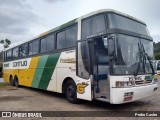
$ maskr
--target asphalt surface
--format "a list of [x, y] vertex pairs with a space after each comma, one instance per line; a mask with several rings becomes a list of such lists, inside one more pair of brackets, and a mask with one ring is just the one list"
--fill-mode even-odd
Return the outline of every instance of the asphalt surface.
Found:
[[[70, 103], [66, 100], [64, 95], [62, 94], [55, 93], [42, 90], [35, 89], [21, 86], [22, 87], [16, 88], [12, 87], [8, 89], [4, 89], [0, 90], [0, 111], [80, 111], [108, 111], [124, 111], [125, 114], [125, 111], [160, 111], [160, 89], [157, 90], [154, 95], [134, 102], [123, 104], [117, 105], [113, 105], [108, 103], [97, 101], [91, 101], [93, 102], [87, 101], [83, 101], [79, 104], [72, 104]], [[133, 119], [131, 118], [113, 118], [103, 117], [103, 119], [117, 119], [128, 120]], [[31, 118], [32, 120], [37, 119], [51, 119], [53, 118]], [[147, 119], [158, 120], [158, 118], [147, 118], [145, 117], [144, 119], [147, 120]], [[93, 117], [89, 118], [86, 119], [102, 119], [102, 117], [98, 118]], [[63, 119], [65, 117], [59, 118], [57, 117], [53, 119]], [[141, 118], [132, 118], [134, 119], [143, 119], [141, 116]], [[84, 117], [80, 118], [78, 119], [84, 119]], [[4, 119], [8, 119], [10, 118], [6, 118]], [[66, 118], [65, 119], [69, 119], [70, 118]], [[73, 118], [71, 119], [75, 119], [77, 118]]]

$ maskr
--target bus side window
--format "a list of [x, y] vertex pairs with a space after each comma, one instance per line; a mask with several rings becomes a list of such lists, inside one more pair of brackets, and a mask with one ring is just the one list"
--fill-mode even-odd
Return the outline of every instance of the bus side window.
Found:
[[45, 53], [47, 50], [47, 39], [46, 38], [42, 38], [41, 41], [41, 47], [40, 50], [41, 48], [40, 52], [42, 53]]
[[28, 44], [29, 43], [25, 44], [19, 47], [19, 53], [20, 57], [23, 57], [28, 55]]
[[77, 32], [77, 25], [72, 27], [71, 27], [66, 30], [66, 47], [71, 47], [76, 46]]
[[28, 48], [29, 46], [29, 50], [28, 55], [32, 55], [32, 43], [29, 43]]
[[17, 46], [16, 48], [14, 48], [12, 52], [13, 52], [13, 53], [12, 57], [15, 58], [19, 57], [18, 56], [18, 50], [19, 50]]
[[102, 14], [100, 15], [96, 15], [96, 16], [85, 19], [82, 21], [82, 39], [92, 36], [96, 36], [98, 34], [104, 34], [106, 32], [105, 23], [104, 15]]
[[82, 39], [86, 38], [92, 34], [92, 20], [93, 19], [89, 18], [82, 21]]
[[52, 35], [47, 36], [47, 51], [51, 51], [55, 49], [55, 41], [54, 34], [50, 34]]
[[63, 31], [58, 33], [57, 34], [57, 49], [62, 49], [66, 47], [65, 44], [65, 31]]
[[98, 16], [94, 16], [93, 19], [92, 28], [93, 26], [92, 31], [93, 36], [95, 34], [104, 33], [105, 31], [105, 22], [104, 15], [96, 15]]
[[39, 40], [36, 40], [32, 42], [32, 55], [38, 54], [39, 52]]
[[10, 51], [7, 51], [6, 58], [7, 56], [7, 60], [8, 60], [12, 58], [12, 50], [8, 50]]

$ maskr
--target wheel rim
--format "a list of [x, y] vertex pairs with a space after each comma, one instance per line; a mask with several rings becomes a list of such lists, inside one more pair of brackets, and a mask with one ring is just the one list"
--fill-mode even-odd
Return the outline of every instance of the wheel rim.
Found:
[[67, 92], [68, 97], [73, 98], [74, 98], [75, 94], [75, 89], [73, 85], [70, 85], [69, 87], [68, 85]]

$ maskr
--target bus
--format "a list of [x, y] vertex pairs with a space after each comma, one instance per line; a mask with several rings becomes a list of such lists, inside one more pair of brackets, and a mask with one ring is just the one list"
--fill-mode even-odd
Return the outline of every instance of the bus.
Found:
[[111, 103], [112, 104], [121, 104], [137, 100], [152, 95], [158, 89], [157, 77], [155, 74], [151, 60], [153, 60], [153, 40], [148, 31], [145, 23], [135, 18], [123, 13], [109, 9], [102, 9], [90, 13], [70, 21], [60, 26], [41, 34], [33, 39], [16, 46], [9, 48], [4, 51], [4, 61], [3, 66], [4, 80], [14, 86], [18, 87], [19, 85], [41, 89], [65, 94], [67, 100], [72, 103], [78, 103], [81, 99], [90, 101], [97, 100]]

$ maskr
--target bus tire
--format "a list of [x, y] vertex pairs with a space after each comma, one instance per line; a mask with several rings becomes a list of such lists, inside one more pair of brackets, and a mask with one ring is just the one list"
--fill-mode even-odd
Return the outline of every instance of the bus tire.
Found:
[[69, 80], [66, 84], [65, 89], [65, 95], [67, 99], [70, 103], [75, 103], [73, 104], [79, 103], [79, 99], [77, 97], [77, 88], [75, 82], [73, 80]]
[[14, 86], [18, 88], [19, 87], [18, 78], [16, 76], [14, 79]]
[[10, 76], [10, 81], [9, 82], [11, 86], [14, 86], [14, 81], [12, 76]]

